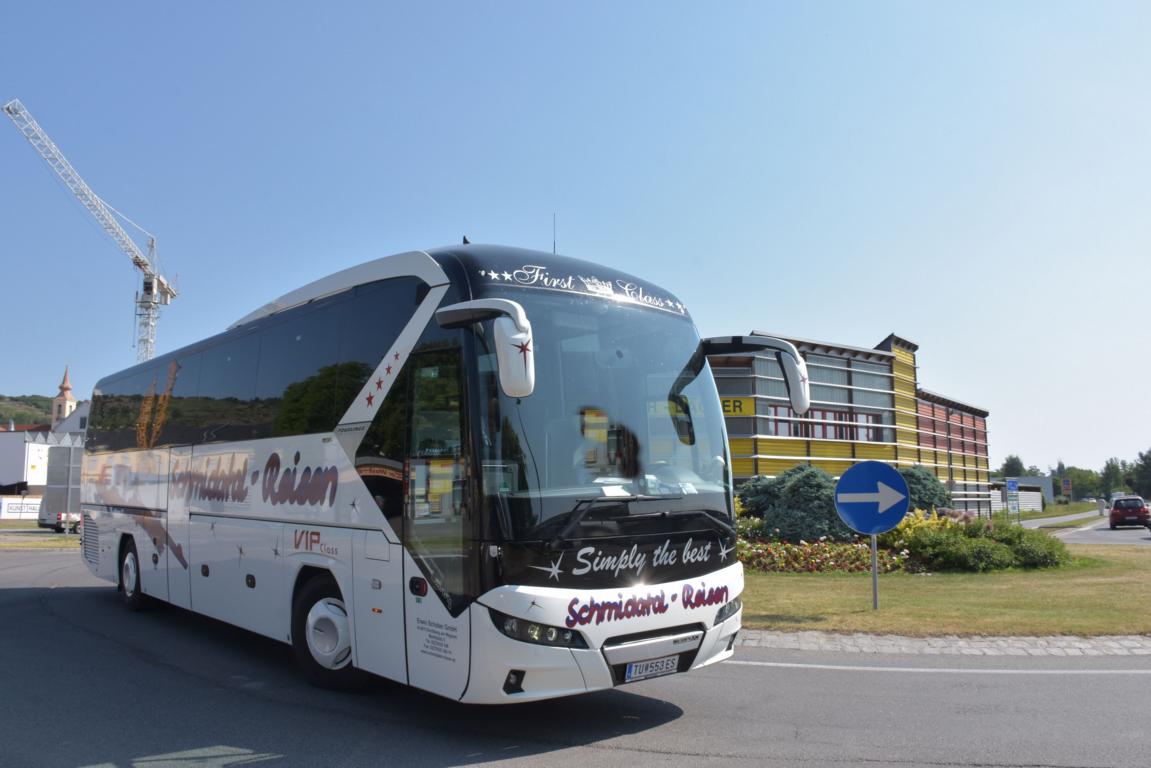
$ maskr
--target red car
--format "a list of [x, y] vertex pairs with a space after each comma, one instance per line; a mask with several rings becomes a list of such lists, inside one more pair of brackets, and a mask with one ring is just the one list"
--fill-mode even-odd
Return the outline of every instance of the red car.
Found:
[[1131, 525], [1148, 526], [1151, 519], [1147, 505], [1142, 496], [1123, 496], [1113, 499], [1110, 514], [1110, 527], [1113, 531], [1118, 525]]

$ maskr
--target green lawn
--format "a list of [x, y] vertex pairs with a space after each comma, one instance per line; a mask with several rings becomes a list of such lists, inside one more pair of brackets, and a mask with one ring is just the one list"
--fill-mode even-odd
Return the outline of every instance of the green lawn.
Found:
[[52, 537], [42, 536], [21, 538], [9, 537], [0, 538], [0, 550], [54, 549], [78, 549], [80, 545], [80, 537], [73, 535], [67, 537], [53, 533]]
[[4, 520], [0, 520], [0, 531], [4, 530], [36, 528], [38, 523], [37, 519], [23, 520], [14, 520], [6, 519]]
[[[1050, 504], [1042, 511], [1021, 512], [1021, 520], [1045, 519], [1089, 512], [1097, 512], [1098, 504], [1085, 502], [1076, 502], [1066, 505]], [[1000, 512], [995, 514], [996, 519], [1000, 519], [1006, 513]], [[1016, 521], [1016, 515], [1011, 515], [1011, 522]]]
[[882, 574], [879, 578], [880, 611], [872, 611], [871, 574], [776, 574], [746, 573], [743, 620], [746, 627], [792, 631], [805, 630], [888, 633], [916, 636], [939, 635], [1098, 635], [1151, 633], [1151, 548], [1131, 546], [1071, 546], [1076, 562], [1062, 569], [976, 574]]

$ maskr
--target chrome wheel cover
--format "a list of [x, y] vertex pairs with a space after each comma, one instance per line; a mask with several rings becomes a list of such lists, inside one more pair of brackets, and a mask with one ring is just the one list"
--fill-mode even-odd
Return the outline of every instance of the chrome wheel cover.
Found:
[[316, 602], [308, 612], [305, 628], [307, 646], [314, 660], [324, 668], [335, 670], [347, 666], [351, 659], [351, 644], [350, 629], [346, 609], [342, 601], [336, 598], [328, 597]]
[[134, 595], [137, 585], [138, 569], [135, 552], [130, 550], [125, 553], [121, 568], [121, 575], [122, 585], [125, 596], [130, 598]]

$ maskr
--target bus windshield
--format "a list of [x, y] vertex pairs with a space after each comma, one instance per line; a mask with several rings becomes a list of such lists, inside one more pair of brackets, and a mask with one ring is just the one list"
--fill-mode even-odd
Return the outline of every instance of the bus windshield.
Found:
[[619, 522], [670, 515], [700, 518], [706, 526], [730, 527], [732, 516], [723, 419], [719, 399], [693, 323], [685, 316], [600, 298], [538, 291], [509, 291], [507, 296], [523, 304], [534, 330], [536, 385], [533, 395], [521, 399], [506, 397], [499, 388], [495, 353], [483, 340], [479, 344], [482, 485], [486, 503], [511, 540], [595, 537], [625, 533]]

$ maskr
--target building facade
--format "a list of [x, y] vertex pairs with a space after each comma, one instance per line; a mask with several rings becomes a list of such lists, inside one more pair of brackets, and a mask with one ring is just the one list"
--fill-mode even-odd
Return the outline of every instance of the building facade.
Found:
[[799, 464], [810, 464], [838, 477], [857, 461], [878, 460], [901, 466], [921, 465], [933, 472], [951, 491], [955, 508], [978, 514], [991, 514], [988, 456], [987, 411], [918, 387], [917, 345], [892, 334], [873, 348], [861, 348], [752, 331], [754, 335], [775, 335], [794, 343], [807, 362], [813, 403], [807, 413], [798, 417], [789, 406], [781, 369], [769, 354], [716, 356], [709, 358], [724, 405], [736, 485], [757, 475], [775, 476]]

